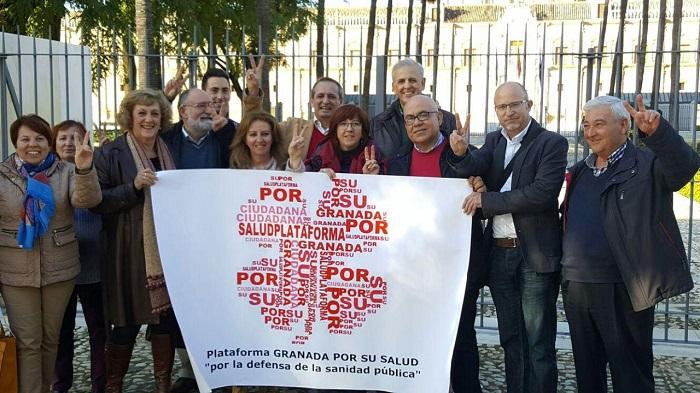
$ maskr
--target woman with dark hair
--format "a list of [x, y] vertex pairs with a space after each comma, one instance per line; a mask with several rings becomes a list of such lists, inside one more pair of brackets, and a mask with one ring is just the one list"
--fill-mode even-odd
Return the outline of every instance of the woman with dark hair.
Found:
[[270, 114], [263, 112], [251, 112], [244, 116], [233, 139], [231, 146], [230, 167], [236, 169], [257, 169], [276, 170], [283, 168], [286, 157], [281, 141], [279, 129], [276, 120]]
[[161, 92], [149, 88], [130, 92], [121, 102], [118, 118], [120, 126], [125, 133], [96, 152], [95, 163], [104, 197], [102, 202], [93, 211], [103, 215], [103, 226], [105, 261], [102, 271], [105, 296], [105, 314], [112, 327], [108, 335], [107, 352], [107, 371], [106, 392], [122, 392], [123, 380], [128, 368], [136, 338], [142, 325], [147, 324], [152, 348], [154, 373], [157, 393], [167, 393], [170, 388], [174, 354], [174, 339], [179, 332], [166, 287], [156, 241], [149, 187], [157, 182], [156, 171], [175, 169], [170, 153], [159, 135], [162, 129], [168, 129], [171, 117], [171, 106]]
[[336, 173], [371, 174], [380, 174], [383, 170], [382, 160], [371, 141], [369, 134], [369, 124], [366, 112], [354, 104], [347, 104], [339, 107], [334, 113], [330, 121], [330, 127], [327, 136], [320, 144], [311, 158], [302, 163], [303, 155], [301, 136], [295, 135], [289, 148], [289, 158], [287, 169], [294, 172], [313, 171], [326, 172], [332, 179]]
[[48, 393], [53, 375], [60, 328], [66, 306], [73, 291], [74, 281], [80, 270], [79, 255], [74, 226], [74, 208], [89, 208], [98, 204], [102, 197], [93, 164], [93, 153], [87, 137], [75, 145], [74, 164], [62, 161], [51, 151], [52, 141], [51, 128], [44, 119], [36, 115], [25, 115], [13, 122], [10, 129], [11, 142], [17, 151], [0, 164], [0, 269], [0, 286], [7, 310], [10, 326], [17, 339], [18, 385], [20, 393]]
[[[60, 331], [54, 378], [52, 386], [52, 393], [64, 393], [69, 391], [73, 383], [74, 332], [77, 303], [79, 297], [89, 334], [91, 377], [92, 392], [103, 392], [105, 388], [105, 346], [106, 336], [100, 277], [101, 251], [99, 239], [102, 223], [101, 216], [86, 209], [76, 208], [74, 212], [74, 226], [79, 248], [80, 266], [80, 273], [75, 280], [75, 286], [67, 306]], [[53, 149], [61, 160], [72, 163], [75, 161], [76, 142], [86, 138], [87, 130], [82, 123], [67, 119], [52, 128]]]

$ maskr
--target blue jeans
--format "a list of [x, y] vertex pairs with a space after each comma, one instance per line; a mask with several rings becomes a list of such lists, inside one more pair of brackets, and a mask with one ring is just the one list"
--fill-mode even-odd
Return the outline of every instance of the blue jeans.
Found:
[[555, 393], [557, 389], [557, 371], [555, 346], [556, 334], [556, 302], [559, 290], [560, 276], [559, 272], [551, 273], [537, 273], [529, 268], [524, 260], [521, 248], [502, 248], [494, 246], [491, 251], [491, 269], [488, 282], [497, 312], [500, 342], [504, 350], [507, 391], [515, 393], [527, 392], [534, 393]]

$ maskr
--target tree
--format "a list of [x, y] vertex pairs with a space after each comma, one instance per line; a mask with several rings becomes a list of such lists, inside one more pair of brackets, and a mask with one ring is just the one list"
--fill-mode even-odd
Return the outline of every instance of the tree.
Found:
[[674, 9], [673, 14], [671, 66], [671, 83], [669, 109], [668, 119], [670, 124], [676, 129], [678, 129], [679, 123], [679, 98], [680, 64], [680, 51], [681, 25], [683, 2], [682, 0], [674, 0]]
[[421, 13], [419, 25], [419, 34], [416, 53], [416, 58], [417, 62], [422, 64], [422, 53], [423, 41], [425, 26], [426, 9], [427, 5], [427, 0], [421, 0]]
[[413, 8], [414, 0], [409, 0], [407, 20], [406, 42], [405, 45], [405, 53], [407, 57], [411, 55], [411, 34], [413, 19]]
[[637, 47], [636, 54], [637, 61], [636, 66], [636, 80], [635, 95], [640, 94], [643, 83], [647, 44], [648, 24], [649, 0], [643, 0], [641, 30], [640, 37], [640, 41]]
[[[257, 19], [260, 24], [260, 32], [258, 54], [263, 55], [270, 53], [271, 32], [270, 30], [271, 22], [269, 18], [270, 10], [268, 0], [258, 0], [256, 8]], [[263, 62], [263, 70], [262, 74], [261, 87], [264, 93], [263, 102], [263, 110], [270, 112], [271, 102], [270, 103], [269, 76], [269, 61]]]
[[666, 7], [667, 3], [666, 0], [660, 0], [659, 11], [659, 17], [657, 37], [657, 42], [654, 67], [652, 86], [651, 108], [658, 109], [658, 97], [660, 86], [661, 70], [663, 59], [663, 51], [665, 35], [666, 19]]
[[620, 97], [621, 95], [622, 71], [622, 59], [624, 47], [624, 36], [626, 12], [628, 0], [621, 0], [620, 5], [620, 15], [618, 33], [616, 48], [611, 75], [611, 80], [608, 95]]
[[597, 57], [596, 71], [595, 90], [594, 88], [595, 93], [594, 96], [598, 96], [599, 92], [601, 71], [603, 52], [609, 11], [609, 0], [605, 0], [604, 7], [604, 14], [600, 32], [599, 37], [597, 52], [598, 56]]
[[[392, 11], [393, 5], [393, 0], [388, 0], [387, 6], [386, 23], [386, 33], [384, 47], [384, 56], [382, 57], [383, 65], [383, 72], [384, 74], [382, 80], [384, 81], [384, 85], [380, 87], [381, 89], [381, 94], [384, 94], [386, 90], [386, 86], [388, 63], [388, 58], [390, 51], [389, 47], [390, 39]], [[384, 110], [386, 108], [376, 108], [377, 113]]]
[[374, 38], [376, 23], [376, 6], [377, 0], [371, 0], [369, 24], [368, 27], [368, 31], [366, 47], [366, 52], [363, 83], [362, 100], [361, 107], [366, 111], [368, 111], [369, 105], [369, 93], [370, 87], [372, 66], [373, 50]]
[[160, 72], [160, 62], [156, 51], [154, 51], [153, 35], [154, 21], [152, 0], [135, 0], [135, 16], [136, 34], [138, 42], [137, 58], [138, 86], [141, 88], [146, 88], [161, 89], [162, 87]]
[[317, 34], [316, 47], [316, 77], [319, 78], [323, 77], [325, 73], [324, 68], [323, 56], [324, 54], [324, 39], [325, 17], [325, 0], [318, 0], [318, 3], [316, 19], [316, 30]]

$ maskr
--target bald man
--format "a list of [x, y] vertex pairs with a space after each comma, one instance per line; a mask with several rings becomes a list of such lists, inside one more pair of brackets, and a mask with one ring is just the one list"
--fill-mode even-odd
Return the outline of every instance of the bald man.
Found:
[[489, 221], [484, 235], [490, 244], [490, 271], [488, 280], [497, 313], [500, 341], [505, 353], [507, 392], [553, 393], [557, 391], [557, 371], [555, 345], [556, 331], [556, 301], [559, 289], [562, 249], [562, 234], [558, 210], [558, 197], [564, 178], [567, 161], [568, 143], [565, 138], [540, 126], [529, 114], [533, 104], [523, 86], [515, 82], [506, 82], [495, 90], [494, 107], [502, 129], [489, 133], [481, 149], [467, 152], [463, 166], [468, 174], [482, 176], [489, 192], [470, 194], [464, 202], [465, 213], [474, 214], [478, 209], [483, 218]]

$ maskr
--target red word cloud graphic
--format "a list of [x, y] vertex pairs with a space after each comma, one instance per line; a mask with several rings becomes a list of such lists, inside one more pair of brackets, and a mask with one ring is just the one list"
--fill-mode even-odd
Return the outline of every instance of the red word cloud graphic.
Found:
[[292, 343], [306, 344], [317, 325], [323, 326], [332, 334], [351, 334], [386, 303], [388, 284], [383, 277], [372, 273], [371, 266], [357, 266], [356, 259], [369, 260], [366, 256], [382, 243], [389, 240], [389, 226], [386, 214], [370, 203], [356, 179], [333, 179], [331, 190], [324, 190], [320, 199], [311, 212], [303, 192], [290, 176], [274, 175], [262, 183], [255, 196], [240, 206], [236, 214], [236, 235], [242, 237], [246, 244], [259, 250], [255, 255], [265, 255], [255, 259], [235, 274], [237, 295], [259, 310], [262, 322], [275, 330], [297, 332]]

